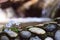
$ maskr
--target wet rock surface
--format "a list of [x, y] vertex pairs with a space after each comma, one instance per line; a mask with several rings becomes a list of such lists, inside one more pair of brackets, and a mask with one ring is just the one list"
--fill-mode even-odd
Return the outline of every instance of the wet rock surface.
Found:
[[55, 34], [55, 40], [60, 40], [60, 30], [57, 30]]
[[1, 36], [1, 40], [8, 40], [10, 39], [6, 36]]
[[56, 29], [57, 25], [53, 24], [48, 24], [46, 27], [46, 31], [54, 31], [52, 30]]
[[30, 40], [40, 40], [42, 39], [37, 36], [34, 37], [31, 37]]
[[4, 32], [3, 31], [3, 26], [5, 25], [0, 25], [0, 33]]
[[30, 31], [37, 34], [45, 34], [46, 33], [45, 30], [41, 29], [42, 28], [32, 27], [34, 28], [30, 28], [29, 31]]
[[31, 32], [27, 31], [24, 31], [20, 32], [20, 35], [24, 38], [29, 38], [31, 36]]
[[[28, 26], [23, 28], [19, 28], [19, 30], [20, 31], [16, 32], [17, 30], [16, 29], [18, 28], [14, 29], [16, 28], [12, 28], [13, 30], [4, 29], [3, 33], [4, 31], [5, 33], [4, 32], [1, 36], [0, 34], [0, 39], [3, 40], [60, 40], [60, 26], [57, 24], [52, 23], [52, 25], [50, 22], [49, 24], [45, 24], [42, 26]], [[3, 36], [4, 34], [5, 36]], [[7, 34], [8, 35], [6, 35], [6, 34]]]
[[15, 38], [15, 40], [21, 40], [19, 38]]
[[45, 40], [52, 40], [54, 39], [50, 37], [46, 37], [48, 38], [45, 38]]
[[18, 34], [13, 31], [5, 29], [7, 30], [3, 31], [6, 33], [11, 37], [16, 37]]

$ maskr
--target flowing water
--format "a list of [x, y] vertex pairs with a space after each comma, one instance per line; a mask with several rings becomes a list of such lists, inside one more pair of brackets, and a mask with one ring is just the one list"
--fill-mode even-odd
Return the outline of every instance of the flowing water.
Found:
[[55, 13], [58, 8], [59, 8], [60, 2], [59, 4], [60, 1], [58, 0], [54, 2], [52, 3], [54, 4], [50, 4], [52, 5], [45, 8], [43, 8], [42, 13], [42, 17], [49, 17], [53, 18], [54, 17], [56, 13]]

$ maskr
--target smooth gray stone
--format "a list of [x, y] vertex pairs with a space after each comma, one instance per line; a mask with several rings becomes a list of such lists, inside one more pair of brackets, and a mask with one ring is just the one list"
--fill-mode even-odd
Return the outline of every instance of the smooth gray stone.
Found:
[[18, 37], [13, 40], [21, 40], [19, 36]]
[[28, 31], [24, 31], [20, 32], [20, 35], [24, 38], [29, 38], [31, 35], [32, 34]]
[[50, 37], [46, 37], [48, 38], [45, 38], [45, 40], [52, 40], [54, 39]]
[[46, 27], [46, 30], [49, 31], [54, 31], [52, 30], [56, 29], [56, 25], [52, 24], [48, 24]]
[[6, 36], [2, 36], [1, 39], [2, 40], [8, 40], [10, 39]]
[[60, 30], [57, 30], [55, 34], [55, 40], [60, 40]]
[[11, 37], [17, 37], [18, 35], [16, 32], [6, 29], [3, 31], [6, 33]]
[[37, 36], [33, 37], [32, 37], [28, 40], [43, 40]]

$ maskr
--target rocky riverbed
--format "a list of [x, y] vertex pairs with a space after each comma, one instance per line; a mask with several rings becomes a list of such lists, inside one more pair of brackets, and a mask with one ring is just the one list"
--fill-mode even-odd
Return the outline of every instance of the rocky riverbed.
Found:
[[[8, 28], [3, 28], [5, 27], [2, 28], [1, 26], [1, 28], [0, 32], [1, 30], [0, 35], [0, 40], [60, 40], [60, 25], [58, 20], [58, 23], [56, 19], [55, 22], [50, 22], [42, 24], [34, 25], [35, 26], [30, 25], [32, 26], [28, 26], [21, 28], [17, 28], [16, 25], [12, 25], [15, 27]], [[26, 25], [27, 25], [27, 24], [26, 23]], [[9, 25], [8, 24], [8, 26], [9, 26]]]

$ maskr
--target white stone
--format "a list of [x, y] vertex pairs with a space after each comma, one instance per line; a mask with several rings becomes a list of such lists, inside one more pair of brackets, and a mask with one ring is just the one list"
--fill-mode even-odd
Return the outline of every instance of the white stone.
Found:
[[32, 28], [30, 28], [29, 31], [30, 31], [37, 34], [45, 34], [46, 33], [43, 29], [34, 27]]
[[48, 38], [45, 38], [45, 40], [52, 40], [54, 39], [50, 37], [46, 37]]
[[17, 37], [18, 34], [10, 30], [7, 29], [3, 32], [5, 32], [11, 37]]

